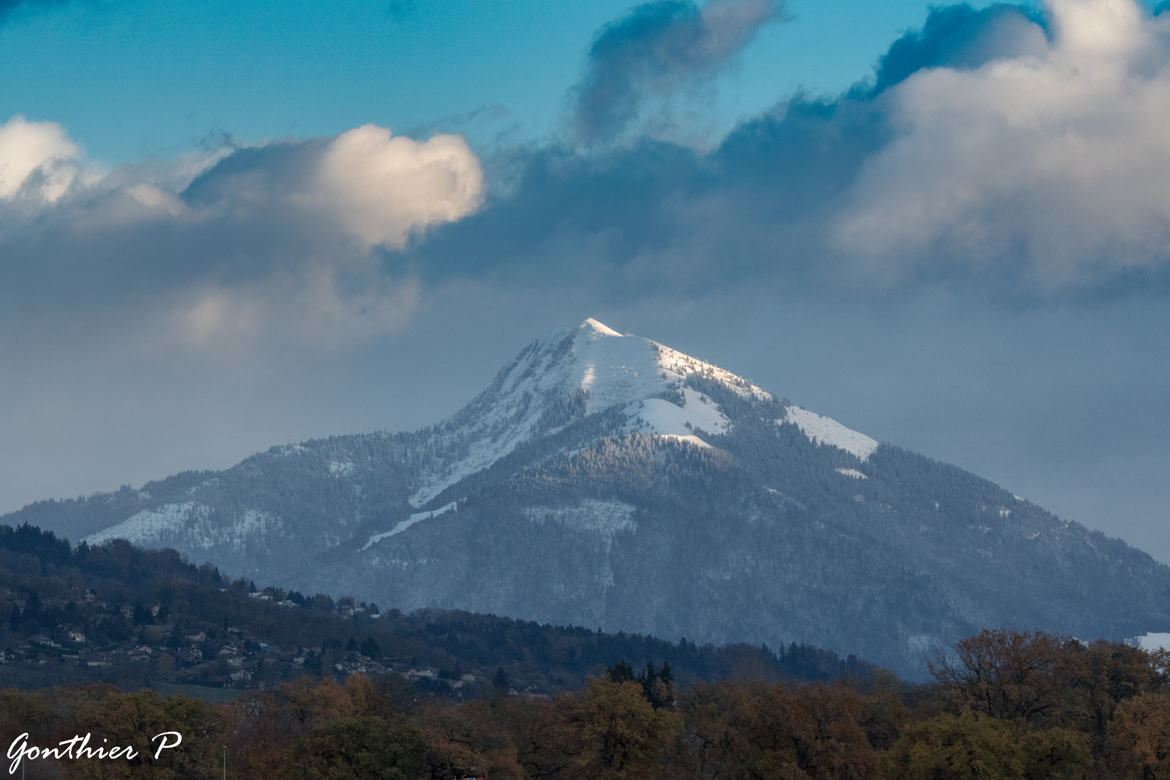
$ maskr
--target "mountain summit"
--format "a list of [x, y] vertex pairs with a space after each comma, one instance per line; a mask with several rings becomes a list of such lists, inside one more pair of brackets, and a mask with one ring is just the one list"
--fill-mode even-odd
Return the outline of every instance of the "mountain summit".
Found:
[[641, 432], [674, 438], [699, 446], [710, 446], [704, 437], [726, 432], [728, 420], [711, 400], [685, 385], [690, 376], [713, 380], [745, 398], [771, 399], [765, 391], [730, 373], [644, 338], [623, 335], [590, 317], [574, 330], [560, 330], [528, 346], [500, 372], [490, 386], [462, 411], [436, 429], [445, 444], [459, 453], [454, 459], [437, 461], [424, 470], [419, 488], [410, 498], [412, 506], [421, 507], [444, 490], [469, 475], [484, 470], [523, 444], [560, 432], [568, 422], [608, 411], [622, 423], [609, 432]]
[[1084, 637], [1119, 638], [1170, 629], [1170, 569], [1124, 544], [1060, 519], [972, 474], [871, 438], [800, 407], [712, 364], [590, 319], [527, 345], [465, 408], [440, 424], [412, 433], [344, 436], [273, 448], [222, 472], [193, 472], [86, 500], [36, 503], [3, 520], [30, 523], [94, 544], [121, 537], [144, 546], [175, 548], [194, 561], [211, 561], [227, 572], [310, 592], [349, 593], [387, 608], [445, 607], [706, 642], [807, 643], [858, 655], [920, 677], [925, 654], [985, 627], [1049, 630]]

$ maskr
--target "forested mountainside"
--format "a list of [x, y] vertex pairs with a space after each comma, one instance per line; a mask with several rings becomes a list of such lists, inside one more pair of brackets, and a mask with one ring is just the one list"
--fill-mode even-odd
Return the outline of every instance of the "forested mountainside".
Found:
[[686, 684], [750, 675], [779, 680], [869, 679], [875, 669], [865, 662], [794, 644], [773, 649], [756, 646], [699, 646], [691, 642], [667, 642], [642, 635], [606, 634], [588, 628], [546, 625], [457, 611], [427, 610], [406, 613], [345, 597], [311, 595], [222, 576], [214, 567], [189, 565], [172, 550], [148, 551], [118, 540], [98, 547], [76, 546], [30, 526], [0, 528], [0, 686], [38, 687], [56, 684], [105, 682], [130, 687], [183, 684], [223, 689], [268, 688], [306, 675], [342, 679], [353, 673], [402, 678], [418, 696], [478, 696], [499, 688], [542, 694], [581, 687], [586, 677], [624, 660], [670, 666], [677, 681]]
[[852, 431], [709, 363], [589, 320], [529, 345], [467, 407], [438, 425], [413, 433], [342, 436], [274, 448], [221, 472], [185, 473], [141, 487], [71, 501], [40, 502], [7, 517], [97, 544], [118, 537], [151, 547], [172, 547], [195, 562], [210, 561], [229, 574], [306, 592], [343, 593], [388, 607], [461, 609], [702, 642], [806, 643], [860, 656], [918, 677], [933, 650], [988, 626], [1114, 639], [1170, 629], [1170, 569], [1130, 546], [1061, 519], [975, 475]]

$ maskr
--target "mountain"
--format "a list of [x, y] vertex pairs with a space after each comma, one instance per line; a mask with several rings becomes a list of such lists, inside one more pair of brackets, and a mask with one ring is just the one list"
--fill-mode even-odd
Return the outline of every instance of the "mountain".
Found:
[[530, 344], [465, 408], [441, 424], [412, 433], [343, 436], [272, 448], [222, 472], [187, 472], [145, 486], [73, 501], [40, 502], [0, 520], [31, 523], [94, 544], [121, 537], [142, 546], [174, 548], [195, 562], [211, 561], [227, 572], [308, 592], [345, 593], [386, 606], [454, 608], [701, 642], [808, 643], [858, 655], [919, 677], [927, 654], [984, 627], [1042, 629], [1087, 638], [1119, 638], [1170, 629], [1170, 570], [1136, 549], [1063, 520], [966, 471], [873, 439], [784, 400], [725, 370], [641, 337], [624, 336], [593, 319]]

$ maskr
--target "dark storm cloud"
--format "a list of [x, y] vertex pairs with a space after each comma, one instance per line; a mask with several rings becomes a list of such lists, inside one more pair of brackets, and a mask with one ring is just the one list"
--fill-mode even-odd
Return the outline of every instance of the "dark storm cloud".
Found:
[[637, 6], [627, 16], [604, 27], [589, 49], [586, 73], [575, 91], [574, 123], [576, 132], [585, 143], [604, 142], [619, 136], [636, 117], [647, 98], [670, 95], [690, 81], [710, 75], [732, 60], [765, 24], [782, 16], [782, 5], [776, 0], [711, 0], [701, 7], [684, 0], [662, 0]]

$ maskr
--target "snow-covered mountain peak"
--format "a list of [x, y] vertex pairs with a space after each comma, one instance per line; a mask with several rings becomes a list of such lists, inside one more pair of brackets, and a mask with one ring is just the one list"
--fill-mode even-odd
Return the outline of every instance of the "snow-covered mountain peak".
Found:
[[720, 382], [743, 396], [764, 400], [772, 397], [753, 384], [725, 370], [642, 337], [624, 335], [591, 317], [572, 330], [559, 330], [529, 345], [497, 375], [491, 386], [435, 432], [446, 445], [439, 448], [462, 453], [458, 458], [436, 462], [410, 501], [419, 508], [464, 477], [487, 468], [523, 444], [557, 432], [575, 420], [617, 408], [620, 426], [609, 433], [642, 432], [684, 439], [698, 446], [707, 446], [700, 433], [718, 434], [730, 431], [730, 422], [714, 402], [684, 384], [691, 375]]
[[622, 337], [623, 335], [594, 318], [590, 317], [583, 321], [577, 330], [582, 330], [588, 332], [592, 335], [618, 337]]
[[[718, 403], [703, 392], [695, 379], [718, 383], [748, 401], [771, 402], [774, 396], [751, 382], [724, 369], [640, 336], [624, 335], [591, 317], [572, 330], [560, 329], [526, 347], [466, 408], [436, 429], [434, 451], [454, 453], [454, 457], [439, 455], [424, 471], [422, 483], [410, 501], [420, 508], [469, 475], [482, 471], [525, 444], [552, 436], [586, 417], [610, 411], [613, 420], [588, 435], [598, 437], [634, 432], [663, 436], [705, 448], [714, 444], [713, 436], [732, 433], [733, 423]], [[789, 421], [798, 425], [812, 441], [839, 447], [864, 460], [878, 443], [826, 419], [805, 415]]]

